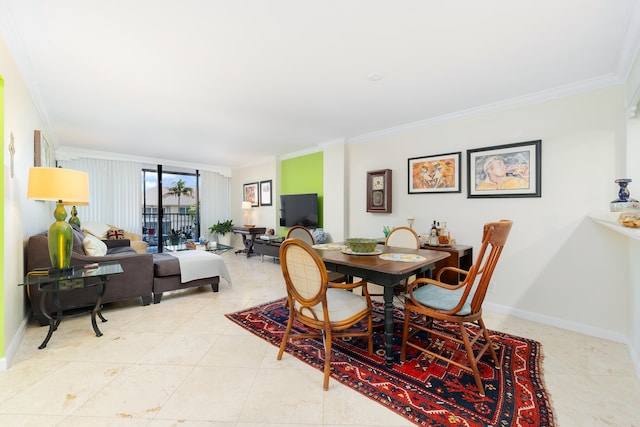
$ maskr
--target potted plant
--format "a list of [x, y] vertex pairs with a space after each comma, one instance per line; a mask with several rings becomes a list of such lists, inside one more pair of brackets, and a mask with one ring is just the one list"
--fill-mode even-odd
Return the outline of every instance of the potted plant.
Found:
[[225, 242], [220, 242], [220, 237], [224, 237], [228, 233], [233, 233], [233, 223], [231, 219], [221, 222], [219, 221], [213, 225], [208, 228], [210, 232], [218, 235], [218, 242], [230, 246], [231, 235], [229, 235], [228, 238], [225, 238]]
[[183, 237], [183, 233], [179, 230], [172, 229], [166, 234], [169, 239], [171, 245], [177, 245], [181, 243], [180, 241]]

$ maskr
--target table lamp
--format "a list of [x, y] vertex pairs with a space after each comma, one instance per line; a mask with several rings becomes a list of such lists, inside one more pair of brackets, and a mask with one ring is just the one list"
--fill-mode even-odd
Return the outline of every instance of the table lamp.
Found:
[[252, 207], [252, 206], [251, 202], [247, 201], [243, 201], [245, 202], [242, 202], [242, 208], [245, 212], [244, 213], [244, 217], [245, 227], [250, 227], [249, 222], [249, 211]]
[[52, 266], [50, 273], [65, 274], [73, 270], [69, 267], [73, 241], [72, 228], [65, 220], [68, 215], [63, 205], [78, 205], [89, 204], [89, 191], [88, 174], [81, 171], [59, 168], [34, 167], [29, 170], [28, 195], [29, 199], [45, 201], [53, 201], [57, 203], [54, 215], [56, 221], [49, 227], [48, 237], [49, 254]]

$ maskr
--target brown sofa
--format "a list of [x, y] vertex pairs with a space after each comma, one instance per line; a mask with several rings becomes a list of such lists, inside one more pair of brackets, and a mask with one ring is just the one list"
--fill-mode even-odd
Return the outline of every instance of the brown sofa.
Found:
[[[106, 256], [89, 256], [85, 254], [82, 243], [85, 234], [74, 226], [73, 231], [74, 242], [71, 258], [71, 265], [84, 265], [104, 261], [118, 261], [124, 269], [124, 273], [111, 276], [103, 297], [103, 303], [107, 303], [136, 298], [141, 298], [142, 304], [147, 305], [151, 304], [154, 274], [153, 258], [151, 254], [140, 254], [130, 247], [128, 240], [118, 240], [104, 241], [108, 248]], [[37, 268], [44, 268], [51, 267], [49, 256], [47, 235], [44, 233], [29, 237], [26, 253], [26, 266], [27, 272]], [[95, 289], [88, 288], [58, 294], [62, 309], [66, 311], [78, 308], [91, 307], [95, 304], [96, 298]], [[47, 325], [48, 321], [40, 310], [40, 298], [42, 294], [38, 291], [37, 286], [33, 285], [28, 289], [32, 310], [35, 317], [42, 326]], [[45, 308], [50, 312], [57, 310], [48, 296], [49, 301], [45, 301]]]

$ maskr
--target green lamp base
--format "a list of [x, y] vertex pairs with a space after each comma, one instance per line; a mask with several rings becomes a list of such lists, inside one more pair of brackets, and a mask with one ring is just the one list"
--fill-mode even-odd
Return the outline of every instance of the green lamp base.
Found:
[[48, 233], [48, 241], [49, 253], [52, 269], [65, 270], [69, 268], [73, 241], [72, 229], [70, 225], [64, 221], [67, 215], [64, 205], [59, 201], [53, 215], [58, 220], [50, 226]]

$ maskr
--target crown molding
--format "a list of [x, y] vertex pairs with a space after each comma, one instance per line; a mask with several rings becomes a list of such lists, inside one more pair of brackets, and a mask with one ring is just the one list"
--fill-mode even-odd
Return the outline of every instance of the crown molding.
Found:
[[210, 165], [185, 162], [178, 162], [173, 160], [157, 158], [128, 155], [117, 153], [71, 147], [65, 146], [60, 146], [55, 151], [55, 156], [56, 160], [71, 160], [81, 158], [87, 158], [109, 160], [137, 162], [155, 167], [155, 165], [160, 164], [171, 167], [182, 168], [186, 170], [203, 170], [212, 172], [216, 172], [226, 177], [231, 177], [231, 169], [227, 167], [214, 166]]
[[604, 76], [575, 83], [552, 89], [540, 91], [540, 92], [468, 109], [449, 114], [439, 116], [367, 133], [354, 137], [348, 138], [348, 143], [359, 143], [386, 136], [400, 133], [417, 128], [425, 128], [449, 122], [456, 121], [475, 116], [487, 114], [544, 102], [564, 97], [623, 83], [625, 81], [618, 76], [613, 74], [609, 74]]

